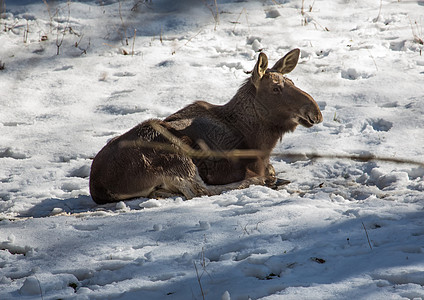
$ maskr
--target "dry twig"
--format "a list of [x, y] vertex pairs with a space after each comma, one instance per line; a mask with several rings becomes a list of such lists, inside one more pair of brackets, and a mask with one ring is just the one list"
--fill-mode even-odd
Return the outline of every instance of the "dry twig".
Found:
[[207, 1], [206, 0], [202, 0], [204, 4], [210, 11], [214, 19], [215, 23], [214, 31], [215, 30], [216, 30], [218, 24], [219, 26], [219, 12], [217, 2], [218, 1], [214, 0], [215, 10], [215, 12], [212, 6], [213, 5], [208, 5]]
[[205, 296], [201, 282], [201, 276], [199, 276], [199, 274], [197, 266], [195, 262], [193, 262], [195, 268], [198, 284], [199, 284], [202, 296], [202, 299], [205, 300]]
[[363, 227], [365, 231], [368, 243], [371, 250], [372, 250], [372, 248], [368, 234], [367, 230], [363, 222], [362, 223]]
[[[209, 149], [205, 143], [202, 143], [202, 149], [198, 150], [192, 148], [183, 142], [177, 137], [171, 133], [157, 122], [151, 120], [150, 124], [153, 128], [167, 139], [171, 143], [163, 143], [139, 140], [135, 141], [122, 141], [120, 144], [121, 147], [141, 147], [150, 148], [167, 152], [181, 154], [191, 158], [204, 158], [227, 159], [231, 159], [233, 160], [255, 158], [263, 156], [267, 154], [266, 152], [256, 149], [238, 149], [217, 151]], [[329, 154], [307, 153], [271, 153], [272, 158], [273, 157], [284, 159], [298, 159], [304, 157], [306, 157], [311, 160], [316, 159], [344, 159], [362, 161], [360, 162], [379, 161], [400, 164], [410, 164], [424, 167], [424, 162], [422, 162], [410, 159], [391, 157], [383, 157], [370, 154], [365, 155], [343, 154]]]

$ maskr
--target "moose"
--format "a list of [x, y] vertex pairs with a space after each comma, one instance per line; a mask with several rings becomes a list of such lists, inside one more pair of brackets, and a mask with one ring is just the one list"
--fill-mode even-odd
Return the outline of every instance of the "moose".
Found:
[[[90, 192], [93, 199], [98, 205], [141, 197], [160, 198], [180, 195], [188, 199], [198, 196], [219, 194], [226, 190], [246, 188], [253, 184], [275, 187], [277, 179], [274, 169], [270, 162], [270, 156], [273, 149], [285, 133], [292, 132], [299, 124], [308, 128], [321, 122], [323, 118], [318, 105], [310, 95], [295, 86], [291, 80], [284, 76], [295, 68], [299, 59], [300, 49], [293, 49], [268, 70], [268, 57], [261, 52], [251, 74], [230, 101], [223, 105], [214, 105], [204, 101], [197, 101], [183, 108], [163, 120], [153, 119], [142, 122], [127, 132], [109, 141], [95, 157], [92, 163], [90, 177]], [[215, 152], [235, 150], [256, 150], [253, 155], [236, 158], [221, 156], [200, 157], [187, 155], [179, 150], [183, 147], [196, 150], [208, 149]], [[151, 146], [168, 145], [168, 148]]]

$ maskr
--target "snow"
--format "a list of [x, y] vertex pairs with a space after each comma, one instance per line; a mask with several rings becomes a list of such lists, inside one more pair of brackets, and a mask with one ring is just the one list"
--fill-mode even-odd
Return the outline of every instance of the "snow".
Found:
[[[350, 155], [366, 154], [423, 161], [424, 91], [423, 1], [341, 1], [305, 0], [302, 13], [302, 1], [217, 1], [219, 13], [216, 17], [215, 1], [123, 0], [64, 2], [6, 1], [0, 24], [0, 92], [0, 299], [390, 299], [424, 299], [424, 166], [420, 165], [338, 159], [309, 159], [310, 153]], [[275, 153], [299, 152], [299, 158], [273, 157], [272, 162], [280, 178], [291, 180], [279, 191], [260, 186], [187, 201], [179, 197], [164, 199], [141, 199], [98, 206], [89, 197], [88, 179], [92, 157], [113, 137], [150, 118], [163, 118], [199, 98], [220, 105], [230, 99], [254, 65], [260, 50], [266, 52], [271, 64], [293, 48], [301, 48], [301, 58], [297, 67], [288, 77], [314, 97], [323, 112], [324, 122], [309, 129], [300, 127], [285, 136], [275, 149]]]

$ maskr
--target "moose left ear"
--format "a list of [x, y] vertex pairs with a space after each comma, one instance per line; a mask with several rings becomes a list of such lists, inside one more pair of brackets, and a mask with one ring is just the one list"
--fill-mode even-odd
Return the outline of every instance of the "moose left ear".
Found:
[[261, 78], [262, 78], [264, 74], [265, 74], [268, 67], [268, 60], [267, 56], [263, 53], [260, 53], [258, 59], [258, 60], [253, 70], [252, 75], [252, 80], [254, 85], [256, 86]]
[[294, 49], [289, 52], [274, 65], [272, 69], [275, 70], [280, 73], [285, 74], [289, 73], [296, 67], [300, 54], [300, 50], [296, 48], [297, 49]]

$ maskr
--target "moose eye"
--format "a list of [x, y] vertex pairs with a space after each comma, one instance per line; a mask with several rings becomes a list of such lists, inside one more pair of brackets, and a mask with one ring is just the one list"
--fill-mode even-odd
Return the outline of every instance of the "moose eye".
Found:
[[273, 90], [274, 93], [280, 93], [281, 92], [281, 88], [279, 87], [274, 87]]

